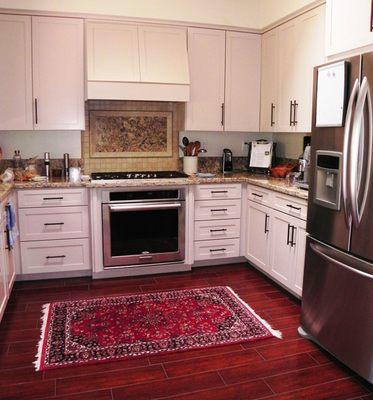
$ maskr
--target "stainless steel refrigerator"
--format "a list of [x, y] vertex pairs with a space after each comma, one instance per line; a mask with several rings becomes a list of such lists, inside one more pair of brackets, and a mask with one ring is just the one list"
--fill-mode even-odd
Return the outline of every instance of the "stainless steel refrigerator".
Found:
[[302, 302], [301, 326], [299, 332], [319, 344], [338, 359], [373, 384], [373, 169], [372, 164], [373, 142], [372, 100], [373, 90], [373, 52], [314, 68], [314, 93], [310, 191], [308, 203], [307, 240]]

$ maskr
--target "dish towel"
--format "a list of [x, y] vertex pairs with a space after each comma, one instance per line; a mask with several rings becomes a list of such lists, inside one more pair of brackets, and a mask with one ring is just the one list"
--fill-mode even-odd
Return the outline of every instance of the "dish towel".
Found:
[[9, 250], [13, 248], [14, 244], [14, 242], [18, 236], [19, 233], [17, 228], [16, 217], [14, 206], [10, 200], [6, 206], [6, 229], [7, 245], [9, 249]]

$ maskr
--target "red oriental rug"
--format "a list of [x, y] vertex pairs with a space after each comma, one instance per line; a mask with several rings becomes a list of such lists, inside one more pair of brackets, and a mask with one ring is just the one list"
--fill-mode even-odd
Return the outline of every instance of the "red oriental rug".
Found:
[[119, 360], [168, 352], [174, 352], [269, 338], [273, 336], [281, 337], [281, 332], [272, 330], [269, 324], [261, 318], [228, 287], [219, 286], [195, 289], [170, 291], [112, 297], [103, 297], [93, 299], [50, 303], [43, 306], [43, 322], [35, 370], [42, 370], [97, 362]]

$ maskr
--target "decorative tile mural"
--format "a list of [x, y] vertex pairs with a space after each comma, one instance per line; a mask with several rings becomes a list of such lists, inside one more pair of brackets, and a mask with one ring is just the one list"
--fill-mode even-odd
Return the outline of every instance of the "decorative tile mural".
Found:
[[174, 170], [178, 169], [178, 132], [184, 130], [185, 103], [179, 102], [122, 101], [116, 100], [88, 100], [86, 104], [86, 129], [82, 133], [82, 152], [84, 173], [108, 171]]
[[172, 112], [148, 111], [90, 111], [89, 115], [90, 133], [90, 156], [94, 158], [99, 157], [168, 157], [172, 156]]

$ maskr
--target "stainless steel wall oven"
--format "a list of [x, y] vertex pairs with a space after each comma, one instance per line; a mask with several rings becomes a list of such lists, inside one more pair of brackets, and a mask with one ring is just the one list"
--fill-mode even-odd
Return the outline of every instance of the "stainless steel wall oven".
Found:
[[103, 192], [102, 203], [103, 231], [103, 259], [105, 268], [128, 266], [151, 265], [156, 263], [179, 262], [185, 259], [185, 195], [183, 189], [157, 190], [110, 191]]

